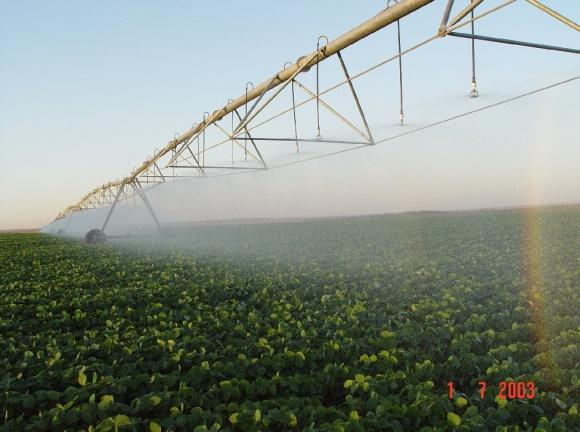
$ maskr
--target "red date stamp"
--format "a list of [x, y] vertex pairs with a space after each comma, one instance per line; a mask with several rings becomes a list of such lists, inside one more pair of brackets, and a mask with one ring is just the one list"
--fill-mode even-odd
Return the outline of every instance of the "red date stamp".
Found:
[[[530, 400], [535, 398], [537, 389], [533, 381], [499, 381], [498, 396], [501, 399], [528, 399]], [[480, 398], [483, 400], [488, 389], [487, 381], [478, 381]], [[455, 392], [454, 383], [450, 381], [447, 383], [448, 389], [448, 396], [452, 400]]]

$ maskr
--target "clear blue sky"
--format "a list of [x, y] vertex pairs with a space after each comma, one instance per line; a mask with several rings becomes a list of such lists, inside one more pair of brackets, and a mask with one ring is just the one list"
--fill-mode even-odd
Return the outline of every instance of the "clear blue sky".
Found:
[[[246, 81], [261, 82], [288, 61], [314, 50], [317, 36], [324, 33], [332, 39], [382, 10], [386, 1], [298, 1], [286, 2], [254, 1], [241, 2], [141, 1], [23, 1], [0, 1], [0, 191], [2, 198], [0, 229], [34, 227], [48, 223], [60, 210], [100, 183], [124, 176], [147, 156], [200, 118], [204, 110], [210, 112], [243, 93]], [[377, 206], [370, 202], [382, 193], [378, 189], [357, 210], [392, 211], [438, 207], [445, 208], [579, 201], [580, 153], [579, 146], [580, 83], [575, 83], [503, 108], [496, 113], [475, 117], [388, 147], [385, 183], [398, 184], [405, 191], [382, 197], [389, 205]], [[446, 39], [407, 62], [409, 74], [405, 78], [409, 121], [419, 124], [438, 119], [442, 112], [460, 112], [474, 106], [463, 95], [469, 91], [469, 54], [467, 41]], [[579, 74], [580, 60], [574, 55], [548, 53], [525, 48], [478, 45], [478, 73], [482, 98], [472, 103], [484, 104]], [[478, 33], [579, 48], [580, 35], [522, 1], [477, 24]], [[402, 23], [404, 45], [417, 42], [436, 31], [445, 2], [437, 1]], [[384, 50], [383, 58], [394, 52], [394, 32], [388, 28], [347, 58], [354, 72], [380, 59], [376, 50]], [[580, 22], [580, 1], [545, 0], [551, 7]], [[382, 127], [369, 100], [369, 116], [380, 138]], [[360, 81], [360, 94], [372, 94], [377, 88]], [[373, 163], [368, 156], [355, 155], [365, 168]], [[338, 206], [336, 212], [359, 213], [352, 208]], [[482, 5], [491, 6], [499, 2], [486, 0]], [[396, 97], [392, 103], [396, 123]], [[303, 208], [305, 214], [318, 212]]]

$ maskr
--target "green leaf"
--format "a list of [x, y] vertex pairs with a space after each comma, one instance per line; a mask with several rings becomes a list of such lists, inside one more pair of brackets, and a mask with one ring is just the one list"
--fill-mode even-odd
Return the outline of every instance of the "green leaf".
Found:
[[110, 406], [114, 404], [114, 397], [111, 395], [106, 395], [102, 396], [100, 401], [98, 404], [98, 409], [102, 411], [103, 411], [107, 410]]
[[97, 432], [109, 432], [113, 430], [114, 430], [115, 426], [114, 421], [111, 417], [108, 417], [100, 422], [96, 427], [95, 430]]
[[505, 408], [507, 404], [507, 400], [505, 398], [501, 398], [498, 396], [496, 396], [495, 401], [498, 405], [501, 408]]
[[392, 332], [387, 330], [383, 330], [380, 332], [380, 336], [383, 338], [391, 338], [395, 336], [395, 333]]
[[114, 422], [117, 427], [119, 427], [128, 426], [132, 424], [131, 421], [128, 416], [124, 415], [116, 415], [114, 418]]
[[235, 424], [237, 423], [239, 414], [238, 412], [237, 412], [230, 415], [229, 418], [230, 423]]
[[461, 417], [456, 414], [452, 412], [448, 412], [447, 415], [447, 419], [450, 424], [457, 427], [458, 426], [459, 426], [461, 422]]
[[87, 378], [83, 371], [79, 371], [78, 376], [78, 381], [79, 385], [84, 386], [82, 387], [86, 386], [87, 382]]
[[73, 398], [73, 399], [68, 402], [63, 406], [63, 410], [65, 411], [72, 407], [78, 398], [78, 395]]

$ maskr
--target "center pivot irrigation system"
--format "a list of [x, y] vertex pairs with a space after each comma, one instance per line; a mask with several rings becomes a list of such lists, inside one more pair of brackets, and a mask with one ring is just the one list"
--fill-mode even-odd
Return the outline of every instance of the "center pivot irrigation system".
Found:
[[[170, 141], [125, 177], [102, 185], [89, 192], [77, 203], [66, 208], [57, 216], [56, 221], [90, 209], [110, 207], [101, 227], [90, 230], [85, 237], [86, 242], [100, 242], [106, 239], [105, 230], [116, 207], [122, 200], [141, 199], [156, 225], [162, 228], [146, 193], [148, 189], [173, 180], [196, 177], [203, 178], [235, 174], [243, 170], [247, 172], [273, 169], [304, 161], [374, 145], [490, 108], [578, 79], [580, 75], [473, 110], [377, 140], [373, 135], [354, 85], [355, 80], [390, 62], [398, 63], [400, 123], [405, 121], [403, 106], [403, 56], [438, 39], [448, 37], [465, 38], [471, 41], [471, 56], [472, 76], [470, 97], [478, 97], [475, 62], [475, 41], [480, 41], [562, 52], [568, 54], [580, 54], [578, 49], [494, 37], [476, 34], [474, 22], [517, 1], [509, 0], [484, 11], [480, 11], [485, 0], [464, 0], [452, 18], [455, 0], [448, 0], [444, 5], [441, 22], [434, 35], [415, 45], [405, 49], [401, 46], [401, 19], [427, 5], [434, 0], [389, 0], [386, 9], [331, 42], [324, 35], [318, 38], [315, 51], [299, 58], [295, 63], [287, 62], [281, 70], [259, 85], [247, 84], [243, 94], [210, 114], [206, 112], [201, 121]], [[341, 51], [389, 25], [396, 25], [398, 53], [354, 75], [349, 72]], [[290, 143], [298, 154], [303, 143], [321, 143], [346, 145], [341, 150], [270, 167], [259, 149], [265, 142]], [[322, 97], [341, 87], [347, 87], [360, 119], [356, 122], [350, 121]], [[323, 139], [320, 126], [321, 110], [346, 125], [357, 138], [353, 140]], [[339, 82], [321, 92], [319, 64], [332, 57], [336, 57], [344, 76]], [[309, 103], [315, 105], [316, 136], [311, 139], [298, 132], [297, 110]], [[258, 136], [259, 128], [286, 115], [293, 133], [284, 136]], [[580, 28], [578, 24], [536, 0], [524, 1], [577, 32]], [[207, 159], [216, 149], [231, 146], [231, 163], [212, 163]], [[290, 106], [267, 116], [265, 109], [281, 99], [283, 90], [290, 89]], [[315, 74], [316, 89], [310, 89], [300, 77], [310, 71]], [[207, 139], [210, 128], [218, 130], [221, 135], [218, 139]], [[296, 91], [303, 92], [306, 98], [297, 102]], [[467, 26], [468, 32], [456, 31]]]

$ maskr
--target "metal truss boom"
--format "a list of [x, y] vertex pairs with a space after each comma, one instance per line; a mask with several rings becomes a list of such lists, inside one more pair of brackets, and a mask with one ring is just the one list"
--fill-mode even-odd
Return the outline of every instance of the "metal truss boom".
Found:
[[[401, 47], [400, 19], [433, 2], [433, 0], [399, 0], [371, 18], [337, 38], [321, 44], [322, 35], [318, 38], [315, 51], [300, 57], [294, 63], [286, 62], [283, 68], [258, 85], [247, 83], [243, 94], [210, 113], [206, 111], [201, 120], [182, 133], [176, 133], [173, 139], [121, 179], [101, 185], [83, 196], [79, 202], [66, 208], [58, 215], [57, 219], [85, 210], [110, 206], [102, 230], [106, 227], [115, 208], [120, 201], [141, 198], [159, 228], [159, 222], [142, 186], [153, 187], [176, 179], [226, 175], [222, 170], [230, 170], [242, 173], [269, 169], [262, 152], [265, 148], [264, 142], [293, 142], [299, 154], [299, 143], [344, 144], [357, 148], [380, 143], [394, 138], [374, 137], [361, 102], [355, 88], [353, 81], [392, 61], [399, 61], [400, 118], [403, 125], [403, 84], [402, 56], [418, 49], [436, 40], [449, 36], [470, 39], [472, 44], [472, 85], [475, 81], [473, 43], [477, 40], [579, 54], [578, 49], [478, 35], [473, 30], [473, 22], [517, 1], [507, 0], [479, 14], [479, 8], [485, 0], [462, 0], [462, 10], [452, 15], [453, 7], [459, 1], [447, 0], [438, 31], [426, 39], [411, 46]], [[397, 23], [398, 53], [360, 71], [349, 72], [343, 57], [343, 50], [385, 27]], [[321, 97], [342, 86], [349, 90], [362, 124], [352, 122], [330, 105], [331, 95], [324, 99]], [[320, 107], [328, 111], [333, 121], [337, 119], [361, 137], [341, 139], [322, 139], [320, 132]], [[310, 102], [316, 103], [317, 139], [309, 139], [308, 133], [298, 132], [296, 109]], [[336, 56], [345, 77], [323, 89], [319, 85], [320, 63], [332, 56]], [[294, 137], [284, 133], [270, 137], [254, 130], [287, 113], [292, 116]], [[224, 152], [215, 152], [217, 158], [206, 164], [207, 151], [231, 142], [231, 166], [220, 157]], [[545, 6], [537, 0], [526, 1], [572, 28], [578, 30], [576, 23]], [[291, 90], [292, 103], [289, 108], [279, 107], [272, 103], [285, 89]], [[316, 90], [310, 90], [299, 76], [313, 69], [316, 73]], [[243, 165], [237, 165], [234, 149], [243, 149]], [[298, 102], [294, 88], [298, 88], [307, 95]], [[471, 24], [471, 33], [461, 33], [455, 30]], [[232, 127], [217, 123], [229, 115]], [[206, 135], [218, 130], [226, 137], [209, 135], [210, 142], [206, 142]], [[422, 128], [395, 134], [401, 137]], [[473, 13], [478, 7], [478, 15]]]
[[316, 52], [301, 57], [292, 65], [278, 72], [274, 77], [255, 86], [245, 94], [233, 100], [223, 107], [215, 111], [207, 118], [201, 121], [197, 126], [186, 131], [168, 143], [156, 158], [146, 161], [129, 177], [129, 181], [134, 179], [149, 167], [151, 163], [204, 130], [208, 125], [217, 121], [251, 101], [262, 96], [267, 90], [272, 89], [291, 79], [297, 70], [307, 70], [318, 63], [379, 30], [405, 16], [432, 2], [434, 0], [403, 0], [386, 9], [375, 16], [339, 37], [333, 40]]

